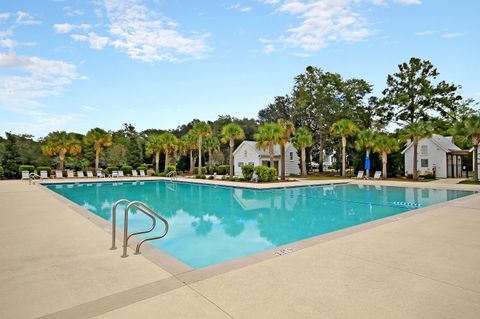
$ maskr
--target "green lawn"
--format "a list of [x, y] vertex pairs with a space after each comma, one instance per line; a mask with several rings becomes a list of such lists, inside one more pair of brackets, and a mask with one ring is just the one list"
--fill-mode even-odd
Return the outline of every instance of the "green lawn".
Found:
[[480, 185], [480, 181], [474, 182], [476, 181], [470, 180], [465, 180], [461, 181], [457, 184], [467, 184], [476, 185]]
[[[311, 180], [339, 180], [350, 179], [353, 177], [349, 177], [331, 176], [309, 176], [304, 179]], [[392, 181], [409, 182], [413, 182], [413, 180], [412, 179], [400, 178], [389, 178], [384, 181]], [[436, 180], [434, 179], [424, 179], [420, 178], [417, 182], [430, 182]], [[371, 181], [374, 178], [370, 178]]]

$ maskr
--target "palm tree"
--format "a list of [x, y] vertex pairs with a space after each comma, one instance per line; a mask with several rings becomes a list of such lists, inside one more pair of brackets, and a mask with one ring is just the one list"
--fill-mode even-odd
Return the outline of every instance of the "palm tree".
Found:
[[177, 145], [178, 140], [176, 136], [173, 134], [169, 132], [165, 132], [160, 135], [161, 145], [161, 147], [165, 155], [165, 172], [167, 171], [167, 167], [169, 164], [169, 156], [170, 152], [175, 152], [175, 149]]
[[427, 123], [420, 121], [410, 124], [404, 128], [401, 134], [402, 140], [407, 141], [411, 141], [413, 144], [413, 180], [418, 180], [417, 160], [418, 156], [418, 144], [420, 139], [432, 136], [432, 130], [431, 126]]
[[286, 167], [285, 158], [285, 148], [286, 144], [290, 141], [291, 136], [295, 133], [295, 129], [294, 125], [291, 121], [280, 119], [277, 121], [278, 125], [282, 128], [282, 135], [279, 141], [280, 150], [281, 158], [281, 180], [285, 180]]
[[100, 153], [106, 147], [112, 146], [112, 135], [106, 131], [102, 129], [97, 127], [92, 129], [84, 136], [83, 141], [86, 145], [92, 145], [95, 150], [95, 170], [99, 170], [99, 161]]
[[194, 124], [193, 131], [196, 136], [198, 140], [198, 150], [199, 154], [198, 169], [198, 174], [202, 174], [202, 149], [203, 139], [208, 136], [211, 136], [212, 132], [212, 130], [210, 126], [205, 122], [201, 121]]
[[218, 151], [220, 147], [220, 142], [218, 138], [214, 136], [209, 136], [205, 138], [204, 143], [205, 148], [208, 150], [209, 159], [208, 164], [209, 166], [213, 166], [213, 152]]
[[62, 170], [64, 169], [64, 162], [66, 154], [75, 155], [80, 154], [81, 150], [80, 141], [76, 137], [74, 133], [68, 133], [64, 131], [56, 131], [48, 134], [46, 138], [46, 144], [42, 148], [43, 153], [46, 155], [53, 156], [58, 155], [59, 163], [59, 169]]
[[255, 135], [255, 139], [257, 142], [257, 147], [265, 149], [268, 148], [270, 160], [270, 167], [274, 168], [274, 145], [279, 144], [280, 141], [283, 135], [282, 128], [278, 123], [267, 123], [260, 126], [258, 131]]
[[235, 145], [235, 140], [243, 139], [245, 136], [243, 129], [237, 124], [235, 123], [230, 123], [223, 126], [222, 131], [222, 143], [229, 143], [229, 164], [230, 168], [229, 172], [231, 177], [233, 177], [233, 161], [234, 163], [233, 156], [233, 149]]
[[472, 144], [474, 149], [473, 154], [473, 163], [474, 161], [473, 170], [474, 174], [473, 175], [474, 182], [478, 182], [478, 150], [480, 142], [480, 116], [476, 115], [472, 115], [474, 116], [469, 117], [458, 123], [457, 122], [456, 129], [459, 135], [463, 136], [467, 139], [471, 139]]
[[[365, 150], [366, 152], [366, 161], [369, 160], [370, 151], [373, 147], [374, 146], [375, 134], [372, 130], [363, 130], [358, 133], [357, 136], [356, 144], [355, 145], [357, 150], [362, 151], [360, 150]], [[366, 169], [366, 177], [369, 177], [370, 171], [370, 169]]]
[[346, 119], [343, 119], [336, 122], [331, 126], [330, 131], [334, 136], [341, 138], [342, 152], [342, 176], [345, 177], [346, 175], [346, 154], [347, 138], [355, 135], [358, 131], [358, 129], [354, 122]]
[[311, 147], [313, 144], [313, 139], [312, 135], [308, 129], [303, 127], [300, 127], [300, 128], [296, 130], [295, 135], [293, 138], [293, 142], [294, 146], [298, 149], [301, 149], [301, 173], [302, 177], [307, 175], [306, 162], [306, 150], [304, 150], [308, 147]]
[[148, 137], [146, 142], [145, 145], [145, 149], [148, 154], [155, 155], [155, 170], [158, 174], [159, 170], [159, 167], [160, 153], [162, 150], [163, 141], [162, 139], [162, 135], [158, 134], [155, 134]]
[[389, 154], [398, 150], [399, 146], [397, 140], [385, 134], [379, 134], [375, 137], [373, 151], [382, 155], [382, 174], [383, 178], [387, 178], [387, 159]]
[[182, 147], [184, 152], [189, 152], [190, 164], [190, 168], [189, 172], [193, 174], [194, 162], [194, 157], [193, 152], [197, 147], [197, 138], [191, 129], [189, 132], [181, 137], [181, 141]]

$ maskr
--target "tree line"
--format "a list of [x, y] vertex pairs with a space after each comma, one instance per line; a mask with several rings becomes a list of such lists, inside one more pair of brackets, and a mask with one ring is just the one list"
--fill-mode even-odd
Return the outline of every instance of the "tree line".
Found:
[[[0, 162], [4, 169], [6, 177], [17, 177], [19, 165], [28, 164], [74, 168], [99, 167], [109, 165], [124, 165], [139, 166], [145, 163], [154, 164], [157, 172], [162, 170], [160, 166], [176, 165], [178, 170], [192, 172], [195, 165], [200, 173], [204, 164], [213, 165], [233, 162], [232, 151], [243, 139], [256, 140], [258, 146], [269, 150], [271, 166], [273, 166], [273, 147], [279, 145], [284, 158], [285, 143], [293, 142], [300, 153], [302, 174], [306, 174], [310, 157], [319, 163], [321, 171], [324, 154], [336, 154], [341, 164], [341, 174], [345, 175], [347, 166], [354, 166], [357, 170], [363, 167], [366, 154], [371, 157], [373, 167], [382, 166], [383, 175], [402, 173], [397, 169], [403, 166], [403, 158], [398, 152], [407, 140], [414, 141], [414, 152], [419, 140], [433, 133], [455, 135], [456, 143], [463, 147], [473, 146], [477, 148], [480, 141], [480, 126], [474, 100], [463, 97], [460, 93], [461, 87], [439, 79], [439, 72], [430, 61], [412, 58], [398, 66], [398, 71], [387, 76], [386, 87], [379, 96], [373, 96], [373, 86], [363, 79], [345, 79], [340, 74], [328, 72], [310, 65], [303, 73], [295, 76], [292, 91], [276, 98], [258, 113], [258, 119], [239, 119], [229, 116], [219, 116], [217, 120], [205, 122], [194, 120], [173, 130], [149, 129], [139, 133], [132, 124], [124, 124], [120, 130], [108, 132], [100, 128], [94, 128], [84, 135], [59, 131], [50, 133], [36, 142], [30, 135], [17, 135], [7, 131], [6, 138], [0, 138]], [[286, 171], [282, 164], [279, 174], [283, 179]], [[414, 161], [414, 178], [418, 177]], [[387, 171], [389, 161], [394, 169]], [[234, 169], [230, 164], [230, 175]]]

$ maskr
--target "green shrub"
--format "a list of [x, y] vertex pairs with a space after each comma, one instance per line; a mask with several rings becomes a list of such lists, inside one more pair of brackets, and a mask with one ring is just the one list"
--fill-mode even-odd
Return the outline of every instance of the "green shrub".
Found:
[[206, 179], [206, 176], [204, 175], [196, 175], [195, 178], [198, 179]]
[[252, 165], [245, 165], [241, 167], [243, 178], [248, 181], [251, 180], [254, 172], [255, 167]]
[[167, 173], [165, 172], [161, 172], [157, 174], [155, 174], [155, 176], [162, 177], [166, 177]]
[[37, 168], [36, 166], [37, 175], [38, 173], [40, 176], [40, 172], [43, 171], [47, 171], [47, 175], [50, 176], [51, 174], [51, 169], [52, 171], [51, 167], [47, 166], [39, 166]]
[[214, 178], [213, 174], [212, 176], [211, 174], [208, 178], [209, 180], [213, 180]]
[[156, 174], [155, 170], [151, 169], [147, 169], [146, 174], [148, 176], [154, 176], [155, 172]]
[[228, 165], [221, 165], [216, 167], [215, 168], [215, 172], [219, 175], [224, 175], [229, 174], [229, 172], [230, 166]]
[[167, 165], [165, 172], [167, 174], [173, 171], [176, 171], [176, 165]]
[[0, 166], [0, 179], [4, 177], [4, 170], [2, 166]]
[[126, 175], [130, 175], [132, 173], [133, 167], [128, 165], [124, 165], [120, 167], [120, 170]]
[[264, 166], [256, 166], [254, 170], [258, 177], [258, 181], [261, 182], [270, 182], [275, 180], [276, 178], [277, 173], [275, 168], [271, 168]]
[[116, 166], [109, 166], [103, 170], [104, 175], [105, 174], [109, 174], [108, 175], [112, 173], [112, 171], [117, 171], [120, 169]]
[[138, 166], [136, 169], [138, 170], [142, 170], [147, 171], [148, 169], [148, 167], [143, 165]]
[[207, 166], [206, 169], [206, 173], [212, 175], [215, 173], [215, 167], [211, 166]]
[[[193, 172], [194, 175], [200, 175], [199, 173], [198, 168], [199, 167], [194, 167]], [[201, 172], [202, 174], [201, 175], [203, 175], [207, 174], [207, 169], [206, 167], [202, 167], [202, 172]]]
[[30, 173], [34, 172], [35, 168], [33, 165], [20, 165], [18, 170], [19, 170], [20, 174], [23, 171], [29, 171]]

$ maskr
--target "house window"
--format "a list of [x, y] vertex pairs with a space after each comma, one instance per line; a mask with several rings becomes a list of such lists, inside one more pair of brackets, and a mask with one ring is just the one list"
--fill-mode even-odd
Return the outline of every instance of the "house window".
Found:
[[428, 155], [428, 146], [426, 145], [422, 145], [421, 148], [421, 155]]
[[293, 152], [291, 152], [289, 153], [290, 161], [293, 161]]
[[247, 150], [245, 150], [244, 153], [244, 157], [247, 157]]
[[254, 162], [249, 162], [248, 165], [254, 166]]
[[428, 166], [428, 159], [421, 159], [421, 167], [423, 168], [427, 168]]
[[244, 166], [244, 163], [243, 162], [239, 162], [238, 165], [240, 167]]

